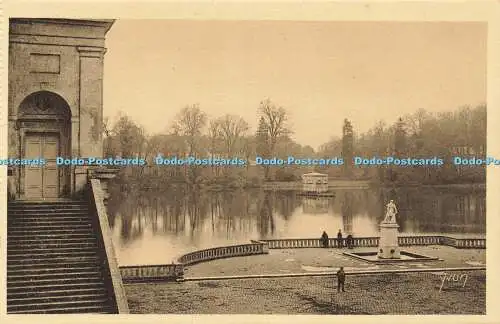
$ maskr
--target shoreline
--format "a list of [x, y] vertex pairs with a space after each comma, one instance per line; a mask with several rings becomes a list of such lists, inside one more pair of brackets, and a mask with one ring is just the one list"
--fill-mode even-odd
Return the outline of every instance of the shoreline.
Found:
[[[417, 184], [419, 183], [400, 185], [402, 184], [388, 184], [378, 183], [367, 180], [331, 180], [328, 186], [329, 190], [361, 190], [378, 189], [405, 188], [424, 188], [447, 189], [461, 189], [486, 190], [486, 183], [459, 184]], [[192, 184], [181, 182], [172, 182], [172, 186], [192, 186], [199, 190], [216, 191], [250, 190], [279, 191], [302, 191], [302, 183], [295, 181], [271, 181], [258, 184], [237, 186], [224, 184]], [[148, 190], [154, 188], [151, 186], [143, 186], [143, 189]]]

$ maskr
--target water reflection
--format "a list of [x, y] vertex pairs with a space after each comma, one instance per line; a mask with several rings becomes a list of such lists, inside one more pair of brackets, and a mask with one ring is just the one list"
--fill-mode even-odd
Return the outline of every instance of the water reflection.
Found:
[[228, 244], [247, 243], [251, 239], [268, 238], [319, 237], [324, 229], [332, 238], [339, 229], [355, 236], [373, 236], [378, 234], [378, 223], [383, 219], [384, 203], [393, 198], [399, 206], [398, 222], [402, 233], [468, 233], [485, 234], [485, 193], [468, 190], [457, 191], [415, 188], [398, 188], [390, 190], [337, 190], [335, 198], [303, 198], [290, 191], [279, 192], [257, 191], [206, 192], [176, 188], [162, 193], [144, 192], [131, 193], [120, 190], [112, 191], [108, 207], [109, 221], [114, 233], [114, 240], [117, 247], [120, 265], [158, 263], [169, 263], [179, 255], [193, 250]]
[[308, 214], [324, 214], [328, 213], [329, 209], [328, 210], [329, 204], [329, 199], [327, 198], [318, 198], [306, 197], [308, 198], [303, 198], [302, 207], [303, 205], [303, 213]]

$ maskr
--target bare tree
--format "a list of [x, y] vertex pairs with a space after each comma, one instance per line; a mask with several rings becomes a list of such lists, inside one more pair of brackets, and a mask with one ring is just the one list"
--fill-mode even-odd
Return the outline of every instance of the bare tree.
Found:
[[269, 148], [268, 153], [273, 154], [275, 150], [276, 144], [279, 138], [286, 135], [290, 135], [291, 131], [288, 127], [288, 113], [283, 107], [279, 107], [272, 103], [270, 99], [266, 99], [260, 103], [259, 112], [265, 123], [269, 138]]
[[[220, 124], [218, 119], [212, 119], [209, 124], [208, 131], [209, 147], [209, 151], [212, 157], [213, 157], [217, 156], [220, 151]], [[214, 173], [218, 175], [219, 168], [217, 168], [212, 165], [212, 173]]]
[[102, 128], [103, 132], [106, 137], [110, 137], [112, 134], [109, 124], [110, 124], [109, 119], [110, 118], [107, 117], [103, 118], [103, 124], [102, 122], [103, 127]]
[[257, 141], [255, 136], [245, 136], [243, 139], [243, 151], [245, 158], [247, 162], [246, 165], [246, 169], [247, 175], [248, 177], [249, 167], [250, 166], [249, 162], [252, 156], [255, 156], [256, 152], [256, 143]]
[[242, 118], [238, 116], [228, 114], [218, 119], [218, 125], [220, 138], [222, 139], [226, 153], [228, 158], [231, 158], [236, 152], [236, 150], [243, 136], [245, 135], [249, 128], [248, 123]]
[[141, 157], [144, 151], [147, 138], [144, 128], [134, 122], [126, 115], [122, 115], [118, 120], [110, 133], [114, 136], [119, 147], [119, 150], [122, 156], [129, 158], [133, 156]]
[[173, 124], [174, 133], [185, 137], [188, 145], [189, 155], [196, 153], [198, 149], [197, 145], [197, 141], [201, 136], [203, 130], [206, 125], [207, 121], [207, 115], [201, 110], [197, 104], [183, 108], [175, 118], [174, 126]]

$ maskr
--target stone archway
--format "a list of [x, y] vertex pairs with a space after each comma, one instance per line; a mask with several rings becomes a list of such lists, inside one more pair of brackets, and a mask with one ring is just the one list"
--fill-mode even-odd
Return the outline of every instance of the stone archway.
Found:
[[20, 166], [18, 174], [18, 181], [19, 185], [18, 192], [20, 197], [26, 199], [47, 199], [68, 196], [71, 191], [71, 167], [60, 167], [56, 165], [56, 156], [68, 157], [71, 153], [71, 110], [66, 100], [56, 93], [47, 91], [38, 91], [27, 96], [21, 103], [18, 110], [17, 123], [19, 142], [19, 157], [25, 159], [43, 158], [47, 163], [43, 166]]

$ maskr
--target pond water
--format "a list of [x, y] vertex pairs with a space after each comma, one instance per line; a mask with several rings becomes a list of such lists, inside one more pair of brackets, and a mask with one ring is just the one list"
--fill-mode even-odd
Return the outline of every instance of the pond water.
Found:
[[112, 189], [108, 207], [108, 216], [120, 265], [153, 264], [170, 263], [182, 254], [196, 250], [224, 245], [247, 243], [252, 239], [279, 238], [319, 238], [324, 229], [330, 237], [335, 237], [339, 229], [346, 235], [351, 234], [356, 237], [378, 236], [378, 225], [384, 217], [384, 205], [390, 199], [394, 199], [398, 207], [397, 219], [401, 234], [444, 234], [458, 237], [462, 236], [485, 237], [485, 191], [469, 188], [453, 189], [438, 189], [426, 187], [367, 190], [336, 190], [335, 198], [305, 198], [292, 191], [269, 191], [253, 190], [225, 192], [214, 192], [188, 191], [182, 188], [160, 192], [148, 192], [126, 193]]

